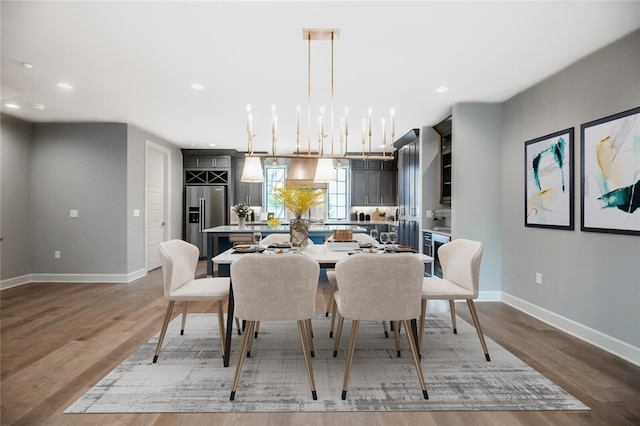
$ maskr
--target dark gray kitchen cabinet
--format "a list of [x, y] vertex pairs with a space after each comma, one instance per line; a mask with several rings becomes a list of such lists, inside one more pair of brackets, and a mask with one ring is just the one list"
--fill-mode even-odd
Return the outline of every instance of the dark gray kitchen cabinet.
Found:
[[235, 158], [234, 177], [235, 175], [234, 184], [234, 204], [241, 203], [245, 203], [252, 206], [261, 206], [263, 198], [262, 192], [263, 188], [263, 183], [251, 183], [241, 182], [241, 177], [244, 164], [244, 158]]
[[395, 206], [397, 203], [397, 174], [394, 161], [362, 160], [354, 160], [351, 165], [351, 204], [355, 206]]

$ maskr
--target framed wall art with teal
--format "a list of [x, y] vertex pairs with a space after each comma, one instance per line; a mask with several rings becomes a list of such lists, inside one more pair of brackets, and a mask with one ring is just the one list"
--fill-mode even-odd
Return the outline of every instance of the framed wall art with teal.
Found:
[[569, 230], [574, 230], [573, 152], [574, 128], [569, 128], [525, 142], [525, 226]]
[[640, 106], [632, 109], [587, 123], [581, 125], [581, 231], [636, 235], [640, 235]]

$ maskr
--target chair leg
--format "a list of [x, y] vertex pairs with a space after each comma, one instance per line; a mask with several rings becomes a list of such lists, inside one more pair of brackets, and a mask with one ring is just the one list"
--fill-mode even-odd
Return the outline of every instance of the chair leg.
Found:
[[428, 394], [424, 379], [424, 377], [419, 358], [418, 353], [417, 346], [412, 332], [407, 320], [403, 320], [405, 327], [407, 336], [411, 350], [415, 366], [417, 370], [419, 380], [423, 394], [424, 399], [428, 399]]
[[397, 357], [401, 357], [400, 342], [400, 322], [398, 321], [395, 321], [391, 323], [393, 323], [395, 342], [397, 354]]
[[153, 363], [156, 363], [158, 358], [159, 354], [166, 332], [171, 316], [175, 303], [175, 301], [169, 301], [166, 312], [161, 331], [156, 349], [153, 360]]
[[337, 289], [337, 285], [333, 282], [329, 293], [329, 297], [327, 301], [326, 310], [325, 316], [327, 317], [331, 311], [332, 308], [335, 303], [334, 298], [334, 294]]
[[181, 333], [179, 333], [183, 336], [186, 323], [186, 319], [188, 310], [188, 306], [189, 302], [187, 301], [185, 301], [185, 303], [183, 311], [181, 327]]
[[386, 339], [387, 338], [389, 337], [389, 333], [388, 330], [387, 323], [386, 321], [382, 321], [383, 328]]
[[309, 353], [310, 351], [308, 344], [311, 340], [311, 339], [308, 333], [309, 332], [304, 329], [309, 327], [310, 319], [305, 321], [301, 320], [297, 320], [298, 329], [300, 337], [309, 381], [313, 400], [317, 400], [317, 396], [311, 361]]
[[230, 396], [230, 400], [234, 400], [239, 381], [240, 374], [242, 367], [243, 362], [245, 357], [247, 345], [249, 340], [252, 336], [252, 330], [255, 323], [254, 321], [248, 321], [243, 338], [237, 365], [235, 373], [234, 379]]
[[341, 396], [342, 400], [346, 400], [346, 398], [350, 376], [351, 368], [354, 354], [359, 322], [358, 320], [353, 320], [352, 323], [350, 342], [347, 357], [345, 370], [345, 374], [343, 384], [342, 394]]
[[473, 300], [471, 299], [467, 299], [467, 303], [469, 307], [470, 312], [474, 322], [475, 327], [481, 343], [482, 348], [484, 352], [486, 360], [490, 362], [490, 358], [486, 344], [480, 324]]
[[222, 300], [218, 300], [217, 304], [218, 316], [219, 330], [222, 352], [222, 353], [224, 357], [225, 349], [225, 328], [223, 314], [222, 309], [223, 311], [223, 304]]
[[[253, 342], [258, 333], [257, 329], [259, 328], [260, 322], [261, 321], [253, 321], [253, 325], [251, 330], [249, 332], [248, 327], [247, 327], [244, 332], [247, 333], [252, 333], [249, 337], [248, 345], [246, 355], [247, 357], [251, 357], [251, 353], [252, 347]], [[249, 321], [248, 323], [247, 321], [247, 326], [248, 326]]]
[[455, 315], [455, 301], [452, 299], [450, 299], [449, 302], [450, 306], [450, 310], [452, 321], [453, 330], [454, 334], [457, 334], [456, 313]]
[[306, 319], [308, 320], [305, 320], [306, 333], [308, 340], [308, 344], [311, 356], [311, 357], [315, 357], [315, 354], [313, 342], [313, 333], [311, 319]]
[[334, 345], [334, 351], [333, 356], [337, 358], [337, 354], [343, 328], [344, 318], [345, 317], [339, 316], [338, 323], [338, 327]]
[[241, 327], [240, 323], [239, 318], [235, 317], [235, 321], [237, 329], [238, 335], [242, 335]]
[[424, 333], [426, 317], [426, 313], [427, 299], [423, 298], [421, 302], [421, 313], [420, 318], [419, 333], [418, 352], [421, 357], [422, 352], [423, 344]]
[[334, 299], [332, 297], [332, 299], [331, 312], [330, 310], [331, 315], [330, 328], [329, 337], [332, 338], [333, 336], [335, 322], [337, 309], [337, 304], [336, 304]]

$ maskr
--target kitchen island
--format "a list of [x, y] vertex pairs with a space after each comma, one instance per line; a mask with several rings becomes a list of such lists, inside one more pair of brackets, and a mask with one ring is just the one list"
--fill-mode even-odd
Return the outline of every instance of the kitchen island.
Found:
[[[276, 227], [272, 227], [264, 224], [254, 223], [250, 223], [241, 228], [236, 225], [227, 225], [209, 228], [202, 231], [207, 234], [207, 276], [213, 276], [213, 265], [212, 258], [230, 248], [232, 244], [229, 240], [230, 234], [244, 234], [251, 235], [258, 230], [264, 236], [275, 233], [289, 233], [290, 229], [288, 224], [282, 224]], [[315, 243], [320, 244], [324, 243], [325, 236], [332, 233], [335, 230], [342, 230], [349, 229], [356, 233], [366, 233], [367, 229], [358, 225], [336, 224], [315, 224], [311, 223], [309, 227], [309, 238]]]

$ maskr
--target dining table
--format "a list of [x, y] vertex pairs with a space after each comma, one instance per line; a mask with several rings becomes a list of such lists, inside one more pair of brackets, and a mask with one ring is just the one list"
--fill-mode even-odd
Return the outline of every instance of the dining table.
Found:
[[[337, 262], [357, 253], [368, 253], [372, 255], [381, 255], [388, 256], [403, 252], [415, 253], [426, 265], [433, 262], [433, 257], [417, 252], [412, 248], [408, 248], [379, 245], [375, 246], [351, 247], [347, 249], [336, 248], [330, 244], [312, 244], [303, 249], [294, 249], [277, 245], [272, 246], [246, 245], [233, 247], [212, 258], [212, 262], [218, 265], [231, 265], [233, 261], [247, 255], [283, 255], [287, 256], [296, 255], [305, 255], [318, 262], [320, 268], [334, 268]], [[233, 333], [234, 307], [233, 283], [231, 280], [229, 295], [227, 314], [225, 340], [225, 350], [223, 356], [224, 367], [229, 367], [231, 339]], [[411, 322], [415, 340], [417, 343], [417, 324], [415, 318]]]

